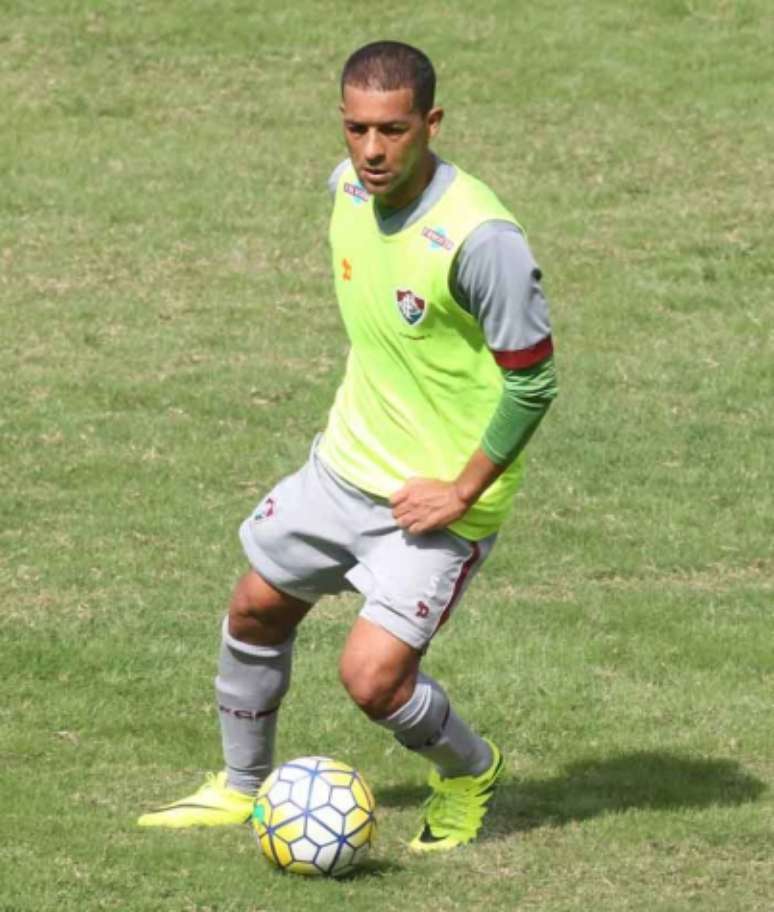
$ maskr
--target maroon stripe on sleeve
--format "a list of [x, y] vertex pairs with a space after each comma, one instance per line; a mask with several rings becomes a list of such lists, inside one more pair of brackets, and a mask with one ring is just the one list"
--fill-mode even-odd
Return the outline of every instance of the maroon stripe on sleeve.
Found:
[[492, 353], [498, 365], [506, 369], [522, 369], [530, 367], [544, 360], [553, 353], [553, 344], [551, 335], [549, 335], [534, 345], [524, 349], [513, 351], [493, 351]]
[[459, 574], [455, 582], [451, 596], [442, 613], [435, 631], [437, 632], [449, 618], [451, 611], [459, 597], [470, 572], [480, 558], [481, 550], [477, 542], [470, 542], [472, 549], [471, 553], [462, 566]]

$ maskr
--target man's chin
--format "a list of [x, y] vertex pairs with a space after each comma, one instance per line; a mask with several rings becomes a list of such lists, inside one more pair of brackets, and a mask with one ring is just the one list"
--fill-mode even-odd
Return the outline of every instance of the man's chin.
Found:
[[390, 175], [385, 175], [381, 177], [372, 176], [363, 174], [360, 178], [361, 183], [370, 194], [378, 198], [390, 193], [394, 187], [394, 183]]

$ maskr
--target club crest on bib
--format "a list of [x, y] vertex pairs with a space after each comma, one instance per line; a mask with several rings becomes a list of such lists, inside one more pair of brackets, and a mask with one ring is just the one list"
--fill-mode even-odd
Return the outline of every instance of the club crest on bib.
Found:
[[417, 295], [409, 289], [403, 290], [397, 289], [395, 293], [397, 306], [400, 313], [403, 318], [409, 325], [414, 326], [421, 322], [427, 312], [428, 306], [425, 300]]

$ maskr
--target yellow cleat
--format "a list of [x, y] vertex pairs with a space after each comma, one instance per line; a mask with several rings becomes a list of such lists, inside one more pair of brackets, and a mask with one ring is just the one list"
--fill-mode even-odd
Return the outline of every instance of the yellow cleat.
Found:
[[229, 788], [226, 783], [226, 772], [222, 771], [215, 775], [210, 772], [203, 786], [196, 792], [176, 802], [166, 805], [142, 815], [137, 821], [138, 825], [144, 827], [156, 827], [179, 828], [219, 826], [242, 824], [250, 820], [255, 802], [255, 797]]
[[413, 851], [424, 852], [446, 851], [474, 840], [482, 826], [485, 814], [496, 783], [503, 770], [502, 754], [494, 743], [486, 739], [492, 750], [493, 758], [490, 768], [478, 776], [462, 776], [443, 779], [435, 770], [431, 771], [428, 781], [432, 791], [424, 806], [424, 816], [422, 828], [408, 845]]

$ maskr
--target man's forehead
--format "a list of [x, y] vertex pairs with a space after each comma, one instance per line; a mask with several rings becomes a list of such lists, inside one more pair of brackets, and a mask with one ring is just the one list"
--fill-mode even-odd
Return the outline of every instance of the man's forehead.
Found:
[[418, 115], [414, 107], [413, 89], [409, 87], [392, 90], [382, 90], [348, 85], [344, 86], [342, 101], [342, 113], [345, 118], [360, 122], [377, 123], [387, 123], [409, 119]]

